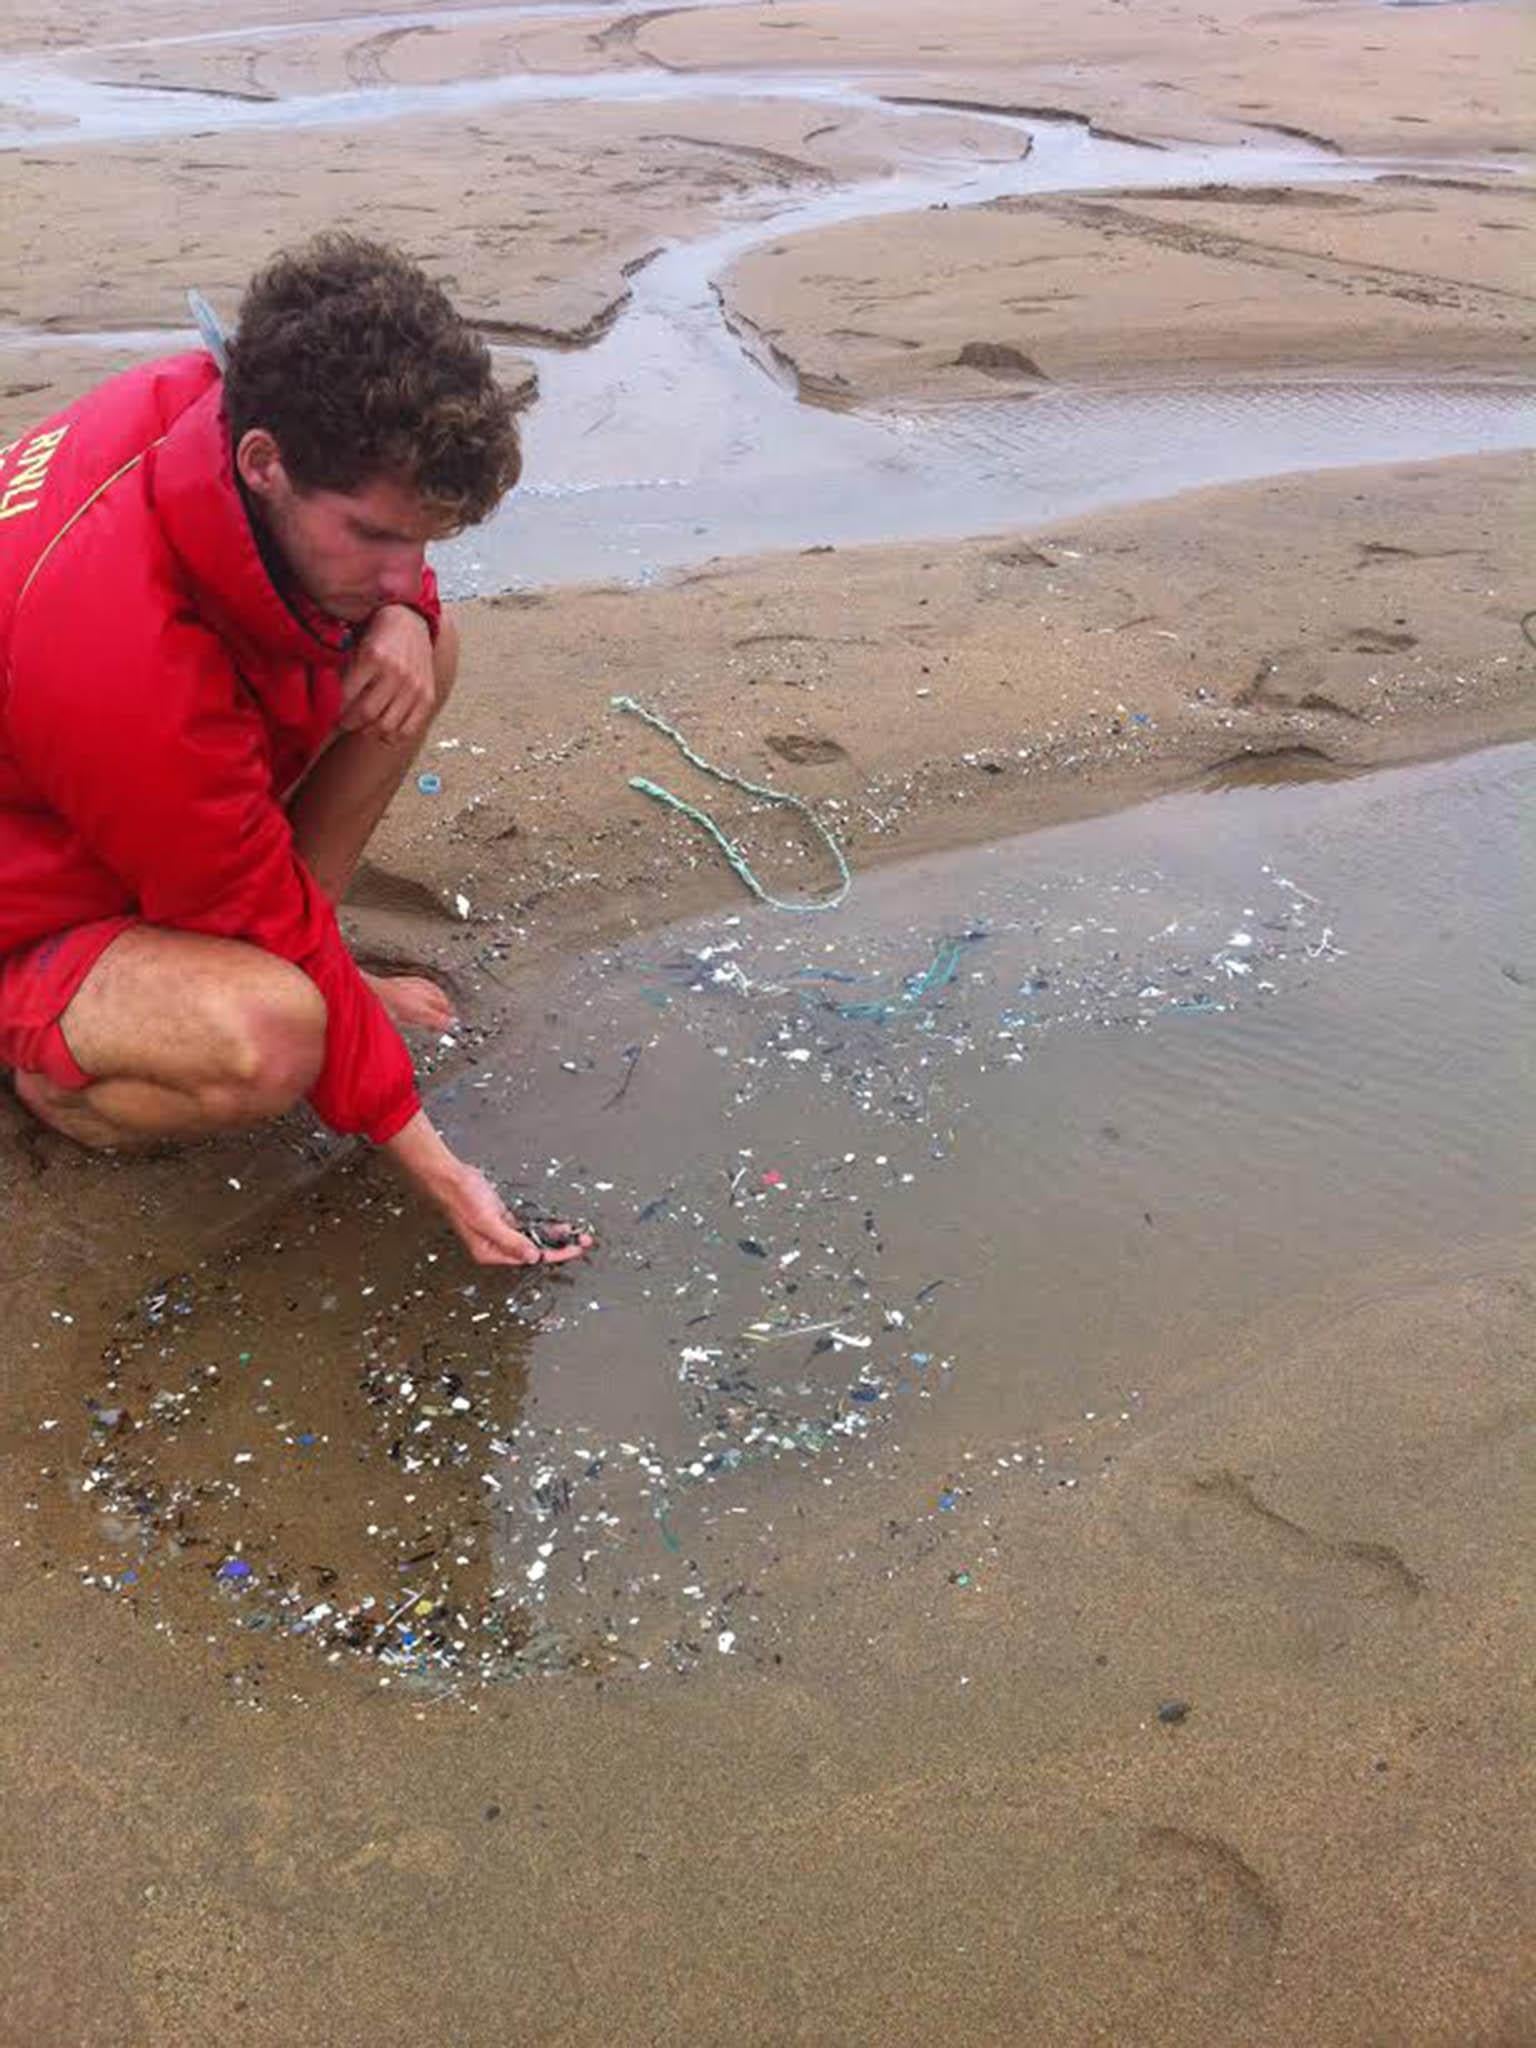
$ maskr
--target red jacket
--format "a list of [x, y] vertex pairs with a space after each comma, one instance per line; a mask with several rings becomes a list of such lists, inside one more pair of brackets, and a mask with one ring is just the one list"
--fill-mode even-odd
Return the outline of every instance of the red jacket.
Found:
[[[218, 373], [209, 356], [188, 354], [119, 375], [0, 452], [0, 955], [66, 928], [128, 911], [153, 924], [249, 941], [300, 967], [320, 989], [329, 1013], [324, 1067], [309, 1099], [332, 1127], [387, 1141], [419, 1107], [409, 1055], [397, 1031], [362, 979], [339, 933], [333, 907], [294, 851], [281, 799], [338, 723], [348, 629], [277, 590], [260, 556], [233, 473]], [[436, 621], [436, 584], [426, 571], [421, 609]]]

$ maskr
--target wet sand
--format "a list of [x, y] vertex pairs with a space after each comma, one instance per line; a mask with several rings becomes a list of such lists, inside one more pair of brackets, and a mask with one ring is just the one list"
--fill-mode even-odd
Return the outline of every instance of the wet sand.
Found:
[[[1080, 1396], [1108, 1355], [1053, 1359], [1030, 1420], [1050, 1454], [1023, 1479], [997, 1471], [994, 1417], [964, 1402], [866, 1460], [779, 1474], [771, 1557], [738, 1590], [740, 1647], [637, 1669], [603, 1648], [537, 1677], [435, 1690], [273, 1629], [232, 1637], [233, 1590], [205, 1573], [135, 1590], [78, 1486], [102, 1445], [83, 1417], [128, 1329], [145, 1386], [213, 1350], [229, 1382], [166, 1468], [191, 1483], [238, 1446], [236, 1331], [278, 1346], [272, 1400], [316, 1402], [269, 1507], [274, 1556], [355, 1573], [373, 1556], [352, 1512], [397, 1411], [359, 1389], [367, 1305], [328, 1302], [359, 1261], [390, 1291], [433, 1252], [388, 1358], [496, 1371], [538, 1414], [573, 1398], [537, 1331], [487, 1354], [451, 1251], [305, 1123], [178, 1157], [115, 1164], [76, 1157], [0, 1106], [8, 1404], [0, 1445], [11, 1627], [3, 1683], [8, 1830], [0, 2033], [52, 2044], [474, 2040], [929, 2041], [940, 2028], [985, 2041], [1510, 2044], [1536, 2029], [1519, 1968], [1521, 1445], [1531, 1249], [1497, 1204], [1422, 1238], [1387, 1221], [1350, 1270], [1276, 1292], [1284, 1262], [1254, 1237], [1216, 1261], [1235, 1305], [1217, 1332], [1173, 1264], [1146, 1341], [1156, 1415], [1086, 1436]], [[189, 281], [226, 305], [262, 251], [337, 216], [418, 250], [509, 352], [584, 344], [623, 315], [627, 266], [659, 245], [922, 159], [990, 165], [1026, 142], [978, 114], [917, 114], [692, 94], [684, 73], [838, 76], [862, 91], [1072, 112], [1144, 141], [1386, 153], [1389, 185], [1027, 198], [825, 229], [743, 257], [721, 289], [819, 396], [920, 407], [1029, 389], [1374, 374], [1426, 391], [1529, 374], [1529, 219], [1514, 8], [1038, 9], [1026, 27], [978, 4], [931, 23], [852, 0], [803, 6], [415, 21], [68, 56], [69, 74], [240, 95], [182, 104], [204, 129], [72, 144], [51, 116], [0, 167], [21, 254], [1, 310], [0, 436], [129, 357], [68, 341], [68, 330], [176, 328]], [[856, 870], [1102, 811], [1197, 781], [1325, 777], [1532, 734], [1527, 456], [1502, 453], [1254, 482], [964, 539], [709, 561], [666, 580], [489, 592], [465, 608], [467, 674], [426, 763], [442, 787], [402, 797], [347, 911], [360, 947], [451, 976], [471, 1023], [463, 1047], [433, 1055], [449, 1114], [476, 1128], [474, 1076], [558, 1039], [548, 1013], [570, 952], [738, 902], [713, 853], [625, 786], [640, 771], [711, 805], [778, 889], [824, 884], [824, 848], [685, 772], [663, 743], [607, 709], [617, 688], [666, 710], [706, 755], [814, 798]], [[526, 71], [640, 79], [654, 102], [399, 105], [334, 127], [244, 129], [290, 95], [445, 87]], [[180, 1], [10, 17], [14, 52], [208, 31]], [[135, 1307], [206, 1256], [222, 1287], [214, 1320], [163, 1330]], [[1076, 1248], [1109, 1293], [1157, 1282], [1094, 1220]], [[611, 1336], [614, 1415], [642, 1395], [639, 1311]], [[1532, 967], [1511, 953], [1489, 1029], [1515, 1033]], [[1466, 1144], [1498, 1154], [1481, 1096]], [[204, 1539], [239, 1540], [236, 1495]]]
[[[530, 2041], [644, 2039], [687, 2026], [706, 2039], [926, 2041], [938, 2023], [993, 2042], [1025, 2038], [1042, 2013], [1065, 2040], [1515, 2042], [1529, 2032], [1515, 1945], [1520, 1730], [1510, 1702], [1524, 1652], [1508, 1571], [1520, 1535], [1522, 1487], [1511, 1430], [1531, 1301], [1519, 1271], [1496, 1263], [1450, 1276], [1388, 1274], [1353, 1307], [1231, 1350], [1228, 1395], [1130, 1454], [1115, 1484], [1077, 1503], [1011, 1492], [995, 1530], [886, 1577], [881, 1530], [932, 1491], [928, 1472], [896, 1473], [853, 1522], [796, 1544], [803, 1623], [783, 1667], [716, 1667], [671, 1690], [552, 1680], [462, 1711], [433, 1710], [305, 1672], [305, 1704], [239, 1712], [221, 1659], [149, 1637], [130, 1609], [28, 1568], [6, 1658], [12, 1863], [5, 2024], [14, 2037], [76, 2043], [184, 2043], [219, 2027], [251, 2043], [480, 2038], [488, 2024]], [[852, 1541], [869, 1559], [848, 1588], [831, 1553]], [[960, 1560], [980, 1569], [973, 1601], [948, 1583]], [[1190, 1700], [1182, 1726], [1157, 1722], [1159, 1704]]]
[[1439, 190], [1431, 179], [1353, 191], [1318, 188], [1179, 188], [1107, 198], [1012, 199], [950, 215], [919, 214], [832, 230], [744, 260], [725, 285], [731, 316], [761, 336], [806, 389], [836, 393], [839, 402], [1027, 393], [1052, 382], [1197, 381], [1237, 374], [1258, 378], [1314, 369], [1390, 372], [1405, 365], [1523, 375], [1530, 365], [1536, 304], [1524, 255], [1536, 219], [1529, 190], [1467, 180], [1475, 189]]

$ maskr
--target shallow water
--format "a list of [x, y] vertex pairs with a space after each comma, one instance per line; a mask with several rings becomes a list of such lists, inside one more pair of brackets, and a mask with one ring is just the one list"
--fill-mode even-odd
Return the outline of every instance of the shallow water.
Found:
[[598, 458], [614, 473], [604, 482], [561, 474], [585, 465], [583, 442], [563, 434], [559, 385], [529, 418], [529, 481], [486, 526], [437, 551], [439, 577], [448, 596], [585, 581], [642, 583], [701, 562], [766, 552], [1027, 531], [1085, 513], [1294, 471], [1420, 460], [1524, 448], [1536, 440], [1536, 397], [1528, 388], [1479, 382], [1432, 386], [1320, 380], [1180, 390], [1047, 390], [1036, 396], [843, 415], [809, 411], [763, 377], [751, 404], [686, 417], [702, 431], [667, 439], [670, 460], [686, 450], [686, 472], [650, 474], [662, 411], [629, 452], [621, 435]]
[[[539, 400], [526, 421], [526, 484], [487, 525], [440, 550], [441, 575], [449, 592], [594, 579], [637, 581], [707, 559], [806, 546], [949, 537], [1020, 528], [1102, 507], [1294, 470], [1521, 448], [1536, 438], [1536, 399], [1529, 388], [1469, 379], [1432, 385], [1318, 377], [1204, 388], [1091, 390], [1049, 387], [987, 401], [832, 412], [802, 403], [728, 327], [719, 293], [732, 265], [751, 250], [839, 223], [1023, 194], [1221, 183], [1242, 187], [1369, 178], [1374, 168], [1298, 144], [1156, 150], [1098, 136], [1079, 120], [988, 119], [1029, 153], [987, 164], [962, 154], [877, 180], [775, 203], [664, 252], [633, 277], [630, 301], [609, 333], [588, 349], [526, 351], [539, 369]], [[840, 88], [840, 103], [881, 105]]]
[[603, 1237], [591, 1266], [514, 1283], [473, 1272], [405, 1210], [378, 1169], [335, 1175], [246, 1248], [154, 1293], [123, 1318], [77, 1498], [81, 1573], [173, 1630], [223, 1629], [229, 1651], [293, 1629], [333, 1660], [359, 1655], [391, 1682], [451, 1682], [573, 1662], [685, 1667], [701, 1655], [767, 1653], [776, 1631], [774, 1577], [804, 1529], [853, 1511], [866, 1470], [912, 1475], [909, 1533], [942, 1515], [975, 1513], [985, 1489], [1090, 1485], [1129, 1443], [1222, 1373], [1253, 1319], [1342, 1305], [1365, 1273], [1509, 1234], [1536, 1195], [1536, 1095], [1530, 1070], [1529, 828], [1536, 747], [1349, 780], [1216, 789], [860, 878], [848, 906], [827, 916], [716, 915], [577, 963], [560, 983], [520, 995], [520, 1024], [436, 1104], [450, 1134], [532, 1207], [589, 1216]]

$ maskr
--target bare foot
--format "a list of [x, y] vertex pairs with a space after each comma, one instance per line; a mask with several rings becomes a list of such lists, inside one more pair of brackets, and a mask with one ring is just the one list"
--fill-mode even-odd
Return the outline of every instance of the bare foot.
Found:
[[418, 1028], [443, 1032], [453, 1029], [458, 1021], [454, 1006], [445, 992], [425, 977], [406, 975], [377, 975], [364, 972], [363, 979], [377, 996], [396, 1025], [403, 1028]]

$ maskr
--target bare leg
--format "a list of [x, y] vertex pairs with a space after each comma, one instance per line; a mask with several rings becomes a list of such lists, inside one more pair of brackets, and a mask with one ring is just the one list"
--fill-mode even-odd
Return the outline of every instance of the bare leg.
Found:
[[[340, 734], [310, 770], [288, 805], [296, 849], [332, 902], [341, 902], [363, 851], [419, 753], [422, 741], [393, 743], [366, 732]], [[381, 976], [363, 974], [398, 1025], [444, 1031], [455, 1022], [452, 1002], [437, 985], [421, 976]], [[443, 614], [434, 653], [437, 712], [441, 713], [456, 680], [460, 642], [452, 618]]]
[[[363, 851], [420, 750], [422, 741], [394, 743], [365, 732], [339, 734], [298, 787], [288, 807], [297, 852], [332, 902], [341, 902]], [[434, 655], [438, 713], [446, 702], [456, 679], [459, 641], [452, 619], [444, 614]]]
[[85, 1090], [64, 1090], [38, 1074], [16, 1074], [17, 1096], [49, 1126], [91, 1148], [131, 1145], [257, 1124], [282, 1114], [310, 1089], [323, 1061], [327, 1012], [318, 990], [298, 968], [244, 942], [141, 926], [125, 931], [104, 952], [60, 1019], [66, 1041], [83, 1070], [97, 1077]]

